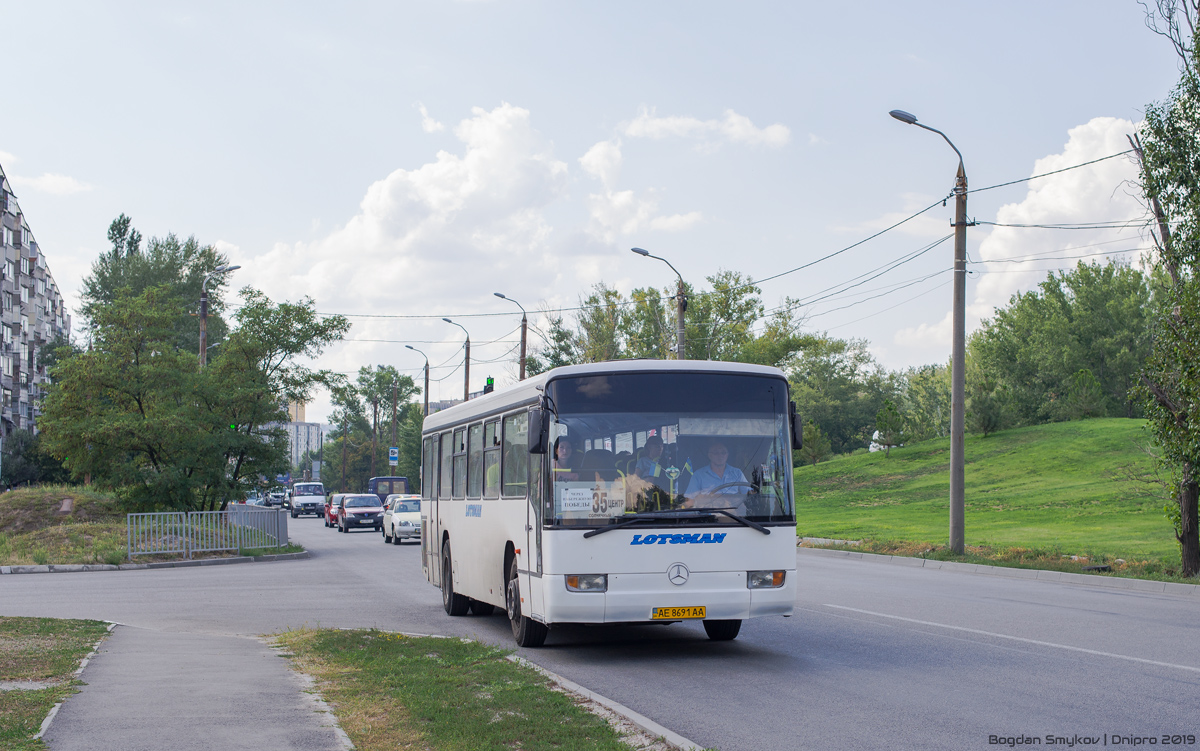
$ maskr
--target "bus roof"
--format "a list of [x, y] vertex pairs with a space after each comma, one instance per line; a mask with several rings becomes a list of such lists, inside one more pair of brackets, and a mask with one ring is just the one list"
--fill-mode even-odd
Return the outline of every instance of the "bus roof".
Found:
[[663, 360], [633, 359], [563, 366], [430, 415], [424, 419], [424, 431], [436, 430], [470, 421], [476, 417], [503, 412], [521, 404], [535, 402], [548, 381], [560, 378], [611, 374], [657, 372], [670, 373], [725, 373], [766, 376], [787, 380], [783, 371], [774, 367], [742, 363], [693, 360]]

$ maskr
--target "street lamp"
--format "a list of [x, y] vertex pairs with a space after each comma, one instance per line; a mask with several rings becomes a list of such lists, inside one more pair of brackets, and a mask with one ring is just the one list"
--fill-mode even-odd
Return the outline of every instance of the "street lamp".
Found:
[[200, 329], [199, 352], [199, 363], [201, 370], [206, 363], [207, 355], [207, 327], [208, 301], [207, 284], [217, 277], [241, 268], [240, 265], [223, 265], [218, 266], [206, 276], [202, 284], [202, 292], [200, 300]]
[[465, 355], [464, 398], [464, 402], [469, 400], [469, 374], [470, 352], [470, 344], [469, 333], [462, 325], [455, 322], [448, 318], [443, 318], [442, 320], [458, 327], [463, 330], [466, 336], [465, 345]]
[[677, 300], [677, 327], [676, 360], [686, 359], [685, 352], [685, 328], [684, 315], [687, 305], [687, 301], [683, 278], [676, 268], [665, 259], [651, 254], [643, 249], [635, 247], [630, 250], [638, 255], [663, 261], [677, 274], [678, 280], [676, 302]]
[[429, 363], [427, 355], [423, 352], [410, 345], [404, 345], [409, 349], [421, 354], [425, 358], [424, 381], [424, 416], [429, 416]]
[[954, 553], [963, 554], [965, 549], [964, 512], [965, 468], [965, 327], [966, 227], [967, 180], [961, 153], [945, 134], [938, 130], [919, 123], [914, 115], [901, 110], [893, 110], [889, 114], [899, 121], [925, 129], [942, 136], [960, 158], [954, 190], [956, 196], [953, 295], [952, 389], [951, 422], [950, 513], [949, 547]]
[[494, 295], [499, 298], [507, 300], [516, 304], [522, 311], [521, 332], [519, 366], [519, 380], [524, 380], [526, 372], [526, 347], [527, 325], [527, 315], [525, 310], [521, 304], [515, 300], [495, 291]]

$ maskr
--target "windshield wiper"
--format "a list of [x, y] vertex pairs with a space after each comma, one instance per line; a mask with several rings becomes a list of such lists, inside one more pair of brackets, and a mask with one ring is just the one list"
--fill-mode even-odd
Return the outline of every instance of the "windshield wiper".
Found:
[[714, 515], [711, 510], [702, 510], [682, 509], [675, 512], [644, 512], [635, 514], [619, 523], [585, 532], [583, 537], [587, 538], [610, 531], [645, 521], [656, 521], [678, 519], [693, 519], [710, 518]]
[[751, 521], [726, 509], [708, 509], [714, 514], [722, 514], [738, 522], [739, 523], [757, 530], [766, 535], [771, 533], [770, 529], [756, 522]]

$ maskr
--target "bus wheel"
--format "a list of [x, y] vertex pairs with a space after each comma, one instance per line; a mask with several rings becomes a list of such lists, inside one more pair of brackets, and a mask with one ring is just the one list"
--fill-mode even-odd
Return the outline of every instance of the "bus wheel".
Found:
[[472, 599], [470, 602], [470, 608], [472, 613], [477, 616], [491, 616], [496, 608], [491, 604]]
[[468, 598], [454, 592], [452, 580], [452, 568], [450, 544], [447, 539], [442, 548], [442, 574], [441, 589], [444, 608], [447, 614], [453, 616], [462, 616], [467, 613], [470, 602]]
[[522, 615], [518, 575], [518, 560], [514, 557], [511, 563], [508, 575], [506, 590], [506, 608], [515, 640], [520, 647], [540, 647], [544, 642], [548, 632], [548, 627]]
[[732, 620], [704, 620], [703, 623], [704, 628], [710, 640], [719, 641], [725, 641], [735, 639], [739, 633], [742, 621], [736, 619]]

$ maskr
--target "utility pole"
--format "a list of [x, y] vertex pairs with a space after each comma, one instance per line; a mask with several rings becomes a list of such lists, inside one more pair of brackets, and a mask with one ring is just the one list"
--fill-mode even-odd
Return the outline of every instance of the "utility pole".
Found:
[[392, 397], [392, 446], [398, 446], [397, 439], [397, 410], [398, 386], [395, 379], [393, 380]]
[[677, 345], [676, 360], [682, 360], [686, 359], [685, 350], [685, 313], [687, 305], [687, 301], [684, 283], [680, 276], [677, 286]]
[[372, 477], [376, 476], [377, 435], [378, 429], [378, 397], [374, 396], [372, 399], [373, 412], [372, 435], [371, 475]]
[[421, 351], [410, 345], [405, 345], [406, 348], [418, 353], [422, 355], [425, 360], [424, 377], [424, 415], [426, 418], [429, 414], [429, 366], [428, 357]]
[[207, 331], [208, 299], [207, 284], [217, 277], [241, 268], [240, 265], [229, 266], [224, 264], [216, 267], [213, 272], [207, 275], [203, 281], [199, 309], [200, 324], [199, 331], [199, 368], [203, 369], [206, 364], [207, 354]]
[[465, 368], [464, 385], [464, 402], [469, 401], [469, 376], [470, 354], [470, 343], [469, 332], [460, 324], [456, 323], [448, 318], [442, 318], [443, 321], [459, 327], [463, 330], [466, 337], [465, 342], [465, 357], [464, 364]]
[[957, 554], [965, 553], [965, 309], [967, 198], [967, 181], [963, 164], [960, 160], [954, 191], [956, 195], [954, 263], [952, 381], [951, 425], [951, 453], [949, 547]]
[[519, 365], [519, 380], [524, 380], [526, 376], [526, 364], [527, 322], [527, 315], [525, 310], [519, 302], [501, 293], [497, 292], [493, 295], [517, 304], [522, 311], [521, 330]]
[[916, 116], [901, 110], [893, 110], [889, 114], [897, 120], [941, 135], [959, 157], [959, 164], [953, 193], [956, 199], [954, 228], [955, 232], [953, 292], [952, 390], [950, 438], [951, 442], [949, 539], [949, 547], [953, 553], [961, 554], [965, 552], [965, 291], [966, 272], [967, 182], [962, 154], [948, 137], [942, 132], [918, 122]]
[[341, 484], [343, 493], [347, 492], [347, 478], [346, 474], [347, 468], [348, 429], [348, 419], [344, 419], [343, 428], [343, 456], [341, 476], [342, 480]]

